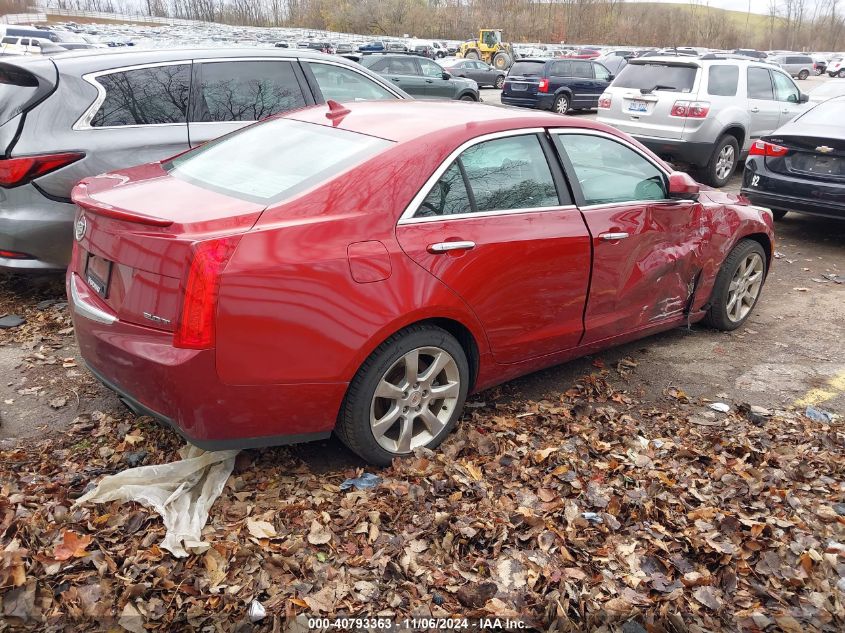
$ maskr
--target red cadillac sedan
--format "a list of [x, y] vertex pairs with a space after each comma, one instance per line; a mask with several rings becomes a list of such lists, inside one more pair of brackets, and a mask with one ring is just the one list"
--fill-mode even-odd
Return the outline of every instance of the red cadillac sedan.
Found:
[[772, 214], [733, 195], [700, 188], [689, 176], [674, 171], [638, 143], [609, 127], [580, 119], [464, 103], [407, 102], [331, 103], [267, 120], [168, 160], [106, 174], [81, 182], [72, 195], [79, 208], [67, 287], [82, 355], [93, 373], [134, 409], [169, 423], [190, 442], [207, 449], [272, 445], [327, 437], [333, 430], [357, 454], [380, 465], [420, 447], [436, 447], [458, 421], [467, 394], [536, 370], [702, 318], [717, 329], [735, 329], [747, 319], [759, 297], [773, 253]]

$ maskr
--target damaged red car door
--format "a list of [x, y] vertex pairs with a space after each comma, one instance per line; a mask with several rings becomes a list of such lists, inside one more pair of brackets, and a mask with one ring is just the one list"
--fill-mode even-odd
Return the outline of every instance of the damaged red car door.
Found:
[[648, 328], [669, 320], [682, 318], [688, 309], [702, 268], [702, 247], [705, 234], [701, 220], [703, 206], [694, 200], [676, 200], [669, 197], [667, 172], [633, 147], [617, 138], [582, 130], [577, 133], [558, 133], [555, 137], [576, 192], [576, 197], [593, 240], [593, 269], [585, 316], [585, 334], [582, 343], [587, 344]]

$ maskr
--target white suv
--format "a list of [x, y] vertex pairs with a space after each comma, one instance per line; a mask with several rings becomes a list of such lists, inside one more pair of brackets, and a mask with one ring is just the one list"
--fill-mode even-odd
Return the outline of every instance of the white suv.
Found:
[[755, 140], [774, 131], [807, 107], [808, 96], [800, 91], [789, 75], [781, 69], [770, 64], [723, 55], [708, 54], [701, 57], [647, 57], [630, 60], [598, 101], [598, 121], [610, 124], [631, 135], [657, 154], [671, 161], [688, 164], [700, 170], [701, 179], [716, 187], [725, 186], [740, 159], [744, 157]]

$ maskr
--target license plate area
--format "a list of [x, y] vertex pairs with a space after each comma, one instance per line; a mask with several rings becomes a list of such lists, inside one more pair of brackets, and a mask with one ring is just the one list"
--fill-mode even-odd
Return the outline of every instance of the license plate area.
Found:
[[85, 276], [86, 282], [100, 297], [107, 300], [109, 289], [113, 264], [114, 263], [109, 260], [89, 253], [86, 264]]
[[513, 83], [511, 87], [513, 91], [518, 92], [523, 92], [527, 90], [528, 86], [528, 84], [522, 83]]
[[628, 105], [628, 111], [635, 113], [646, 113], [648, 110], [648, 102], [643, 100], [632, 100]]

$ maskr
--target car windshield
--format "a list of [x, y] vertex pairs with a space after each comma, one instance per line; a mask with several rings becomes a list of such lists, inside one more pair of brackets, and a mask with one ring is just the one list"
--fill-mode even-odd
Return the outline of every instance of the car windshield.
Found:
[[[837, 135], [841, 133], [845, 119], [845, 99], [837, 98], [832, 100], [823, 102], [809, 110], [795, 120], [803, 124], [824, 126], [830, 128], [835, 128]], [[830, 133], [834, 133], [833, 129]]]
[[685, 66], [660, 63], [646, 63], [644, 64], [629, 64], [622, 69], [613, 84], [614, 87], [643, 89], [650, 91], [656, 89], [686, 93], [691, 92], [698, 68], [691, 66]]
[[272, 203], [294, 195], [360, 163], [391, 146], [391, 141], [325, 126], [279, 118], [250, 126], [239, 132], [208, 143], [169, 161], [162, 166], [174, 177], [231, 196], [261, 203]]
[[515, 76], [540, 76], [543, 68], [544, 62], [536, 61], [517, 61], [511, 68], [509, 74]]

